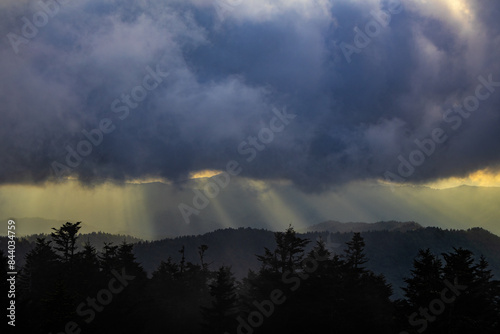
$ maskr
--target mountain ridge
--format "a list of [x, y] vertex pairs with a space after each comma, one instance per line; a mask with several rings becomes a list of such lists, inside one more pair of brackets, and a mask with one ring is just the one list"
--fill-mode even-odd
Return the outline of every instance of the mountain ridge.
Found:
[[330, 220], [310, 226], [310, 227], [300, 230], [306, 232], [319, 232], [326, 231], [334, 233], [339, 232], [347, 233], [348, 232], [362, 232], [386, 230], [389, 231], [397, 231], [404, 232], [424, 228], [423, 226], [413, 221], [405, 222], [399, 222], [394, 220], [390, 221], [380, 221], [375, 223], [355, 222], [339, 222], [334, 220]]
[[[500, 237], [481, 227], [470, 228], [466, 230], [452, 230], [435, 227], [423, 227], [413, 222], [380, 222], [378, 226], [393, 227], [393, 231], [386, 229], [360, 232], [366, 243], [365, 250], [368, 260], [366, 267], [377, 273], [384, 274], [394, 288], [394, 296], [402, 297], [399, 287], [403, 286], [403, 279], [410, 275], [411, 265], [419, 249], [429, 249], [437, 256], [461, 247], [473, 251], [476, 261], [481, 254], [486, 257], [495, 276], [500, 278]], [[271, 250], [275, 249], [274, 231], [245, 227], [220, 229], [203, 234], [182, 236], [152, 241], [143, 240], [131, 237], [113, 235], [105, 233], [81, 234], [78, 241], [79, 249], [88, 239], [97, 249], [101, 249], [104, 242], [113, 242], [115, 245], [125, 241], [134, 243], [134, 255], [149, 275], [156, 270], [162, 261], [167, 261], [169, 257], [175, 262], [179, 262], [181, 257], [179, 250], [185, 247], [185, 260], [194, 263], [200, 263], [198, 248], [202, 245], [209, 246], [204, 256], [213, 271], [222, 265], [231, 266], [237, 278], [245, 278], [249, 270], [258, 270], [260, 265], [256, 256], [263, 254], [266, 247]], [[308, 231], [297, 235], [310, 241], [305, 251], [308, 252], [320, 238], [325, 241], [330, 252], [342, 255], [346, 244], [351, 239], [353, 232]], [[50, 237], [48, 235], [39, 235], [26, 238], [18, 238], [16, 248], [16, 262], [22, 266], [24, 257], [34, 245], [34, 239], [38, 236]], [[2, 236], [0, 240], [0, 249], [6, 249], [8, 237]], [[409, 229], [400, 228], [412, 226], [417, 228]], [[346, 224], [351, 227], [358, 225]]]

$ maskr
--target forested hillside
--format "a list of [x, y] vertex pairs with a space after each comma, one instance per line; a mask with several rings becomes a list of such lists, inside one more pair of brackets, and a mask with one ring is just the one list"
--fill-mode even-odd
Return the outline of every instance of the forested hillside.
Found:
[[[217, 231], [207, 235], [133, 245], [124, 241], [120, 244], [104, 243], [100, 252], [88, 242], [80, 247], [79, 223], [68, 223], [51, 232], [50, 241], [42, 237], [37, 239], [33, 248], [27, 252], [24, 265], [17, 276], [17, 329], [31, 333], [89, 332], [94, 333], [246, 333], [323, 333], [325, 328], [334, 328], [337, 333], [440, 333], [498, 333], [500, 326], [500, 282], [494, 277], [489, 257], [475, 253], [476, 248], [495, 253], [499, 238], [481, 229], [465, 231], [444, 231], [432, 228], [407, 233], [380, 231], [363, 234], [359, 233], [324, 235], [313, 233], [299, 235], [291, 226], [283, 233], [249, 229]], [[246, 263], [241, 250], [255, 249], [256, 267], [241, 278], [236, 278], [230, 265], [216, 265], [214, 260], [225, 244], [234, 247], [229, 259]], [[148, 277], [137, 255], [146, 250], [161, 252], [159, 245], [167, 246], [184, 241], [183, 245], [171, 254], [163, 251], [164, 257]], [[371, 268], [389, 266], [396, 259], [400, 262], [403, 275], [401, 297], [394, 298], [394, 287], [383, 272]], [[0, 254], [4, 268], [2, 282], [6, 282], [8, 258]], [[424, 239], [430, 243], [443, 242], [438, 250], [425, 247]], [[213, 241], [214, 247], [207, 243], [191, 246], [200, 241]], [[377, 258], [376, 254], [385, 254], [388, 258]], [[440, 249], [452, 248], [440, 254]], [[401, 262], [408, 255], [408, 263]], [[410, 254], [418, 244], [417, 252]]]
[[[401, 297], [403, 292], [400, 288], [403, 284], [403, 279], [410, 269], [412, 260], [420, 249], [431, 248], [439, 257], [441, 253], [452, 251], [454, 247], [463, 247], [471, 250], [478, 259], [482, 253], [489, 261], [495, 276], [500, 278], [500, 237], [480, 228], [474, 228], [467, 230], [444, 230], [432, 227], [424, 228], [418, 227], [414, 230], [408, 230], [408, 223], [391, 224], [384, 223], [384, 227], [390, 227], [394, 231], [368, 231], [361, 233], [365, 240], [367, 257], [371, 260], [366, 264], [372, 271], [384, 273], [388, 281], [394, 288], [394, 297]], [[249, 269], [258, 270], [259, 263], [255, 255], [260, 253], [264, 247], [271, 248], [274, 242], [273, 232], [261, 229], [241, 228], [219, 230], [202, 235], [181, 237], [150, 242], [146, 242], [130, 236], [120, 236], [102, 233], [81, 234], [76, 245], [81, 249], [87, 241], [100, 252], [105, 243], [117, 245], [124, 241], [134, 244], [134, 253], [149, 276], [163, 260], [171, 256], [175, 261], [180, 259], [179, 250], [184, 247], [186, 260], [195, 263], [199, 263], [198, 247], [203, 244], [208, 246], [205, 256], [208, 263], [215, 267], [224, 265], [231, 266], [236, 277], [240, 279], [246, 276]], [[352, 237], [353, 233], [308, 232], [299, 236], [315, 241], [319, 238], [323, 239], [330, 252], [341, 254], [345, 247], [345, 243]], [[31, 236], [18, 241], [17, 250], [18, 262], [23, 266], [25, 254], [34, 247], [36, 238], [45, 237], [51, 241], [50, 234]], [[0, 249], [6, 249], [6, 237], [0, 237]], [[309, 251], [312, 247], [312, 243], [305, 247]], [[319, 228], [327, 226], [329, 224], [320, 224]]]
[[[430, 248], [437, 254], [452, 251], [454, 247], [463, 247], [469, 249], [478, 257], [482, 254], [488, 258], [491, 264], [495, 275], [500, 278], [500, 238], [483, 229], [475, 228], [466, 231], [460, 230], [444, 230], [437, 228], [429, 227], [406, 232], [390, 231], [371, 231], [362, 233], [366, 246], [366, 254], [370, 260], [367, 265], [372, 271], [385, 273], [387, 279], [394, 287], [395, 296], [401, 296], [402, 291], [403, 277], [408, 274], [413, 259], [420, 249]], [[230, 265], [237, 278], [245, 277], [249, 269], [258, 270], [259, 263], [255, 255], [260, 253], [264, 247], [271, 248], [274, 242], [273, 232], [247, 228], [219, 230], [199, 236], [189, 236], [152, 242], [143, 242], [136, 244], [134, 251], [147, 272], [152, 272], [164, 258], [170, 256], [174, 259], [179, 259], [178, 250], [184, 246], [186, 251], [186, 259], [195, 263], [199, 263], [197, 248], [204, 243], [209, 247], [206, 253], [206, 259], [215, 266]], [[319, 238], [325, 241], [330, 252], [341, 254], [345, 248], [345, 244], [352, 237], [353, 233], [308, 232], [299, 236], [315, 241]], [[309, 251], [312, 247], [312, 243], [305, 248]]]

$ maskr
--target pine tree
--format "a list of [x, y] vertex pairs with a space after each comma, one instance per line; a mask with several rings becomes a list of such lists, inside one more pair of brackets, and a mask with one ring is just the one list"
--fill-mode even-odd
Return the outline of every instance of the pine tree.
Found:
[[106, 285], [105, 280], [101, 272], [99, 257], [95, 247], [91, 245], [88, 240], [84, 245], [84, 246], [82, 251], [76, 254], [76, 270], [78, 278], [78, 288], [81, 298], [83, 298], [98, 291], [99, 287]]
[[166, 284], [174, 281], [179, 277], [180, 271], [179, 265], [173, 261], [170, 256], [165, 263], [165, 261], [161, 261], [159, 266], [158, 266], [157, 270], [152, 273], [152, 281], [157, 282], [160, 284]]
[[299, 238], [293, 228], [291, 226], [284, 232], [276, 232], [274, 233], [276, 244], [276, 248], [273, 253], [267, 248], [265, 248], [265, 254], [261, 256], [256, 256], [261, 263], [261, 272], [268, 272], [272, 274], [277, 274], [281, 275], [288, 271], [294, 271], [301, 266], [301, 262], [304, 255], [304, 249], [310, 241], [306, 239]]
[[200, 311], [201, 306], [208, 305], [210, 298], [208, 282], [210, 275], [210, 270], [204, 270], [201, 266], [185, 260], [184, 251], [184, 246], [180, 252], [182, 256], [180, 264], [176, 263], [169, 257], [167, 262], [162, 261], [157, 270], [153, 272], [148, 294], [153, 301], [148, 307], [149, 313], [154, 312], [153, 321], [149, 324], [152, 332], [164, 330], [169, 330], [173, 332], [199, 332], [199, 327], [202, 322], [202, 315]]
[[412, 310], [414, 310], [421, 306], [427, 305], [431, 301], [436, 298], [440, 298], [440, 293], [443, 289], [442, 266], [442, 261], [433, 254], [428, 249], [424, 250], [420, 250], [413, 262], [413, 268], [411, 271], [411, 277], [403, 279], [407, 285], [403, 290], [405, 292], [405, 296]]
[[79, 253], [80, 261], [80, 267], [84, 268], [84, 271], [88, 273], [95, 274], [100, 271], [99, 264], [99, 259], [97, 251], [95, 247], [91, 245], [88, 240], [84, 245], [83, 249], [81, 253]]
[[141, 265], [137, 261], [135, 256], [133, 253], [133, 249], [134, 245], [130, 243], [123, 241], [123, 243], [119, 245], [117, 249], [117, 253], [118, 265], [120, 269], [125, 269], [127, 273], [131, 275], [136, 276], [136, 279], [146, 279], [146, 274], [144, 270]]
[[61, 271], [59, 265], [59, 258], [52, 248], [51, 245], [51, 241], [46, 241], [45, 238], [37, 238], [35, 246], [32, 250], [28, 252], [25, 258], [26, 262], [19, 276], [19, 285], [21, 294], [25, 295], [25, 297], [37, 301], [41, 299], [44, 294], [52, 288]]
[[120, 270], [120, 265], [118, 255], [118, 247], [112, 243], [108, 243], [104, 242], [103, 250], [99, 257], [100, 265], [106, 275], [110, 276], [112, 270]]
[[291, 333], [323, 333], [325, 328], [331, 328], [333, 315], [337, 306], [337, 298], [340, 287], [340, 281], [339, 276], [341, 268], [336, 261], [338, 256], [331, 259], [331, 254], [326, 248], [325, 244], [322, 240], [318, 240], [313, 248], [307, 255], [303, 262], [303, 269], [300, 288], [293, 292], [287, 299], [286, 304], [279, 306], [284, 312], [278, 312], [291, 319], [287, 331]]
[[442, 254], [446, 263], [443, 269], [444, 276], [443, 278], [448, 280], [452, 282], [457, 279], [460, 284], [470, 285], [474, 282], [475, 276], [475, 269], [473, 253], [469, 250], [460, 247], [458, 248], [453, 248], [455, 252], [445, 253]]
[[202, 307], [202, 313], [205, 322], [203, 326], [203, 333], [210, 334], [221, 334], [225, 332], [233, 332], [237, 327], [237, 321], [235, 320], [238, 313], [238, 301], [235, 284], [235, 279], [229, 267], [221, 266], [216, 274], [215, 281], [211, 284], [209, 286], [212, 299], [210, 307]]
[[358, 276], [365, 272], [365, 267], [362, 266], [368, 261], [364, 252], [364, 248], [365, 246], [364, 239], [362, 238], [360, 233], [355, 233], [350, 241], [346, 243], [348, 247], [345, 251], [344, 257], [347, 268], [350, 272], [351, 270], [354, 275]]
[[208, 246], [203, 244], [204, 245], [199, 246], [198, 248], [198, 252], [200, 259], [201, 265], [203, 269], [203, 270], [207, 270], [208, 266], [208, 264], [204, 262], [204, 255], [207, 250], [208, 250]]
[[363, 266], [367, 261], [364, 251], [365, 243], [363, 238], [360, 233], [354, 233], [352, 239], [346, 243], [347, 248], [344, 252], [343, 259], [341, 263], [342, 270], [340, 274], [340, 283], [339, 292], [337, 296], [339, 303], [336, 309], [338, 317], [336, 320], [337, 324], [338, 332], [361, 333], [372, 331], [379, 333], [389, 333], [392, 329], [393, 313], [393, 309], [390, 297], [392, 294], [392, 288], [386, 281], [384, 275], [377, 275]]
[[72, 263], [73, 261], [76, 249], [77, 234], [81, 227], [79, 222], [74, 224], [67, 222], [58, 229], [52, 228], [55, 232], [51, 232], [51, 236], [56, 246], [54, 246], [55, 250], [56, 250], [62, 253], [62, 258], [65, 263]]
[[18, 276], [18, 301], [19, 308], [17, 321], [24, 331], [34, 330], [39, 331], [43, 325], [45, 329], [54, 329], [52, 328], [46, 328], [52, 316], [52, 311], [47, 306], [51, 295], [56, 291], [60, 291], [61, 281], [64, 271], [61, 265], [60, 258], [51, 247], [51, 242], [44, 239], [46, 238], [37, 238], [35, 246], [32, 250], [28, 252], [25, 258], [25, 265]]
[[446, 327], [454, 333], [463, 334], [472, 332], [491, 333], [497, 333], [493, 328], [498, 325], [500, 316], [495, 310], [496, 307], [494, 299], [499, 297], [498, 290], [495, 294], [495, 283], [491, 281], [491, 274], [488, 269], [488, 263], [483, 257], [476, 266], [474, 262], [473, 252], [462, 248], [454, 248], [453, 252], [443, 254], [446, 262], [444, 269], [444, 278], [453, 284], [458, 284], [465, 287], [453, 303], [449, 305], [445, 314], [446, 318]]
[[133, 245], [124, 241], [118, 246], [110, 246], [108, 249], [109, 253], [103, 257], [112, 267], [104, 269], [106, 273], [112, 272], [108, 279], [115, 277], [116, 273], [127, 275], [129, 279], [126, 286], [121, 292], [113, 296], [113, 303], [107, 306], [103, 313], [103, 317], [107, 318], [107, 323], [110, 325], [108, 329], [118, 332], [138, 332], [143, 328], [143, 324], [148, 313], [145, 309], [147, 306], [145, 285], [147, 276], [142, 267], [136, 260], [133, 250]]
[[493, 274], [485, 257], [481, 254], [479, 262], [475, 267], [475, 282], [471, 287], [471, 291], [477, 303], [474, 305], [470, 305], [476, 312], [476, 316], [477, 316], [475, 324], [477, 331], [483, 333], [498, 333], [500, 330], [500, 281], [493, 280]]

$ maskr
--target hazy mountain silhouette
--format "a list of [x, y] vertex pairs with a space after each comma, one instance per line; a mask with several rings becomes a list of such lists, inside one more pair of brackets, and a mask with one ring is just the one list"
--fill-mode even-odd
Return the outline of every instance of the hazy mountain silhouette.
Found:
[[[431, 248], [435, 254], [452, 251], [454, 247], [461, 247], [471, 250], [478, 258], [481, 254], [487, 258], [496, 277], [500, 277], [500, 237], [480, 228], [474, 228], [466, 230], [445, 230], [434, 227], [423, 228], [416, 223], [381, 222], [377, 224], [352, 223], [345, 224], [330, 221], [317, 225], [311, 229], [335, 229], [343, 231], [361, 231], [366, 243], [366, 253], [369, 260], [367, 267], [377, 273], [383, 273], [394, 288], [394, 296], [401, 296], [400, 288], [403, 284], [403, 277], [409, 275], [413, 258], [417, 255], [419, 249]], [[142, 241], [136, 238], [102, 233], [82, 234], [79, 239], [80, 248], [87, 239], [99, 250], [105, 242], [117, 245], [125, 241], [134, 243], [134, 254], [149, 275], [157, 268], [161, 261], [165, 261], [170, 257], [176, 261], [180, 260], [179, 250], [184, 246], [186, 262], [200, 263], [198, 248], [201, 244], [209, 246], [204, 259], [213, 269], [223, 265], [231, 267], [236, 277], [241, 278], [247, 275], [249, 269], [257, 270], [259, 263], [255, 255], [260, 254], [265, 247], [271, 248], [274, 242], [273, 232], [263, 229], [240, 228], [236, 229], [223, 229], [196, 236], [186, 236], [156, 241]], [[313, 241], [322, 237], [331, 253], [342, 254], [345, 244], [352, 236], [352, 232], [315, 232], [300, 233], [300, 236]], [[34, 246], [35, 235], [17, 242], [17, 257], [21, 266], [24, 255]], [[0, 247], [6, 247], [6, 237], [0, 237]], [[311, 242], [307, 249], [311, 249], [315, 242]]]
[[302, 232], [321, 232], [325, 231], [334, 233], [339, 232], [343, 233], [350, 232], [357, 232], [380, 231], [395, 231], [404, 232], [411, 231], [424, 228], [421, 225], [415, 222], [406, 222], [388, 221], [384, 221], [373, 223], [356, 222], [352, 222], [344, 223], [336, 221], [327, 221], [309, 227]]
[[[183, 203], [192, 207], [195, 196], [194, 190], [203, 192], [208, 183], [214, 181], [209, 178], [201, 178], [187, 181], [181, 185], [159, 183], [125, 184], [118, 189], [124, 198], [139, 196], [144, 201], [129, 203], [133, 214], [124, 215], [123, 203], [116, 201], [113, 206], [100, 200], [101, 196], [114, 196], [117, 189], [96, 191], [99, 196], [91, 192], [84, 192], [78, 198], [62, 192], [55, 197], [40, 198], [36, 218], [17, 218], [28, 216], [22, 211], [0, 206], [0, 212], [16, 217], [18, 231], [22, 235], [42, 233], [69, 220], [82, 221], [82, 232], [99, 231], [116, 234], [127, 234], [149, 240], [201, 234], [228, 227], [236, 228], [243, 227], [261, 228], [275, 231], [284, 230], [290, 222], [299, 232], [311, 225], [331, 220], [343, 222], [414, 221], [424, 226], [434, 226], [451, 229], [462, 229], [477, 225], [500, 236], [498, 200], [500, 196], [500, 187], [480, 187], [464, 186], [446, 189], [434, 189], [424, 186], [404, 185], [391, 187], [378, 184], [350, 184], [335, 191], [331, 190], [320, 196], [301, 192], [289, 184], [276, 182], [262, 183], [252, 182], [244, 178], [232, 178], [230, 184], [219, 193], [215, 202], [209, 204], [197, 214], [190, 214], [188, 223], [182, 216], [178, 204]], [[67, 214], [49, 211], [53, 202], [68, 200], [73, 209]], [[79, 207], [80, 200], [88, 205]], [[64, 221], [45, 218], [62, 218]], [[6, 231], [0, 231], [0, 235], [5, 235]]]

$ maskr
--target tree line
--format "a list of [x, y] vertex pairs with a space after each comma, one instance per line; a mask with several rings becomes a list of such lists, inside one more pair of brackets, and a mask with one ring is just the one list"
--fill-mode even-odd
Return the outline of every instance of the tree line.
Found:
[[[132, 244], [125, 242], [117, 245], [105, 243], [100, 253], [87, 241], [83, 247], [76, 247], [81, 223], [68, 223], [52, 231], [50, 241], [38, 237], [34, 248], [26, 255], [24, 266], [19, 270], [16, 301], [17, 307], [16, 331], [35, 333], [162, 333], [166, 332], [179, 333], [227, 334], [240, 333], [324, 333], [326, 329], [333, 333], [498, 333], [500, 329], [500, 282], [494, 279], [486, 259], [482, 255], [476, 260], [472, 252], [460, 247], [439, 256], [426, 249], [420, 250], [413, 261], [413, 268], [404, 280], [404, 298], [392, 301], [393, 288], [382, 275], [365, 268], [368, 259], [364, 251], [365, 243], [360, 233], [355, 233], [342, 252], [332, 253], [321, 239], [315, 241], [314, 247], [307, 253], [304, 248], [312, 241], [298, 236], [292, 227], [283, 232], [274, 233], [275, 249], [264, 248], [262, 254], [256, 256], [261, 264], [258, 271], [249, 270], [245, 278], [237, 281], [228, 265], [213, 269], [207, 259], [208, 245], [200, 245], [197, 250], [199, 260], [196, 264], [186, 260], [184, 247], [180, 248], [177, 258], [167, 257], [149, 277], [135, 257]], [[7, 258], [1, 253], [2, 264], [7, 274]]]

